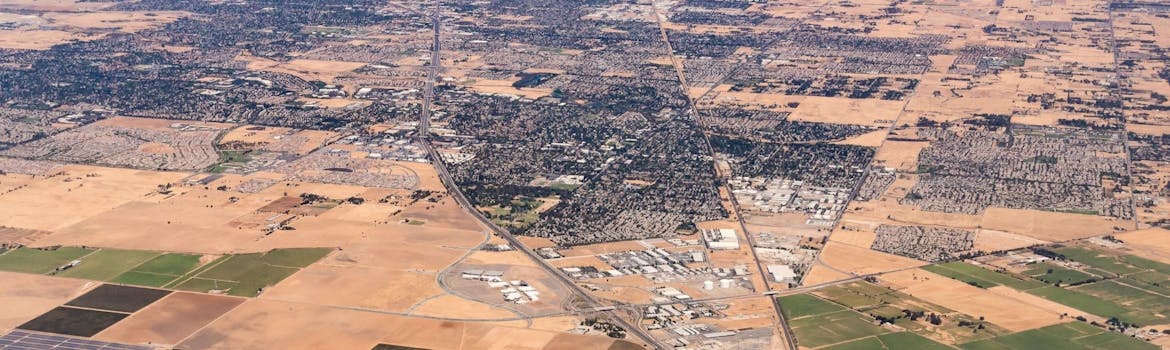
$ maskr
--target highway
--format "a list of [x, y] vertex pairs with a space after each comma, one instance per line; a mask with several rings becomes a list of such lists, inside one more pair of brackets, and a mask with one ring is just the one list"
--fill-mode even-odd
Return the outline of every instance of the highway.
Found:
[[[430, 143], [429, 127], [432, 115], [431, 108], [434, 98], [434, 86], [441, 63], [439, 58], [441, 46], [440, 42], [441, 20], [437, 2], [432, 17], [433, 41], [430, 65], [428, 67], [428, 77], [424, 94], [424, 102], [420, 117], [416, 140], [427, 152], [443, 184], [452, 198], [466, 211], [498, 236], [505, 240], [518, 251], [526, 255], [540, 267], [563, 284], [578, 298], [593, 308], [606, 306], [575, 283], [513, 236], [510, 232], [499, 227], [489, 220], [470, 203], [454, 181], [441, 157]], [[656, 349], [668, 349], [641, 328], [631, 323], [616, 313], [621, 308], [608, 311], [612, 316], [612, 321], [632, 335]]]

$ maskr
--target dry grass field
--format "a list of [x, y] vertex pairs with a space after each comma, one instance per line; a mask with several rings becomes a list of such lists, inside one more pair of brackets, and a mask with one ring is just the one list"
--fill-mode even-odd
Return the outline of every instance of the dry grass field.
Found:
[[871, 250], [866, 247], [861, 247], [830, 241], [821, 253], [820, 262], [837, 270], [845, 271], [856, 274], [866, 274], [884, 272], [905, 268], [924, 265], [924, 262], [899, 256]]
[[1164, 263], [1170, 263], [1170, 240], [1166, 239], [1170, 236], [1170, 230], [1159, 228], [1144, 229], [1114, 235], [1119, 239], [1125, 242], [1126, 246], [1138, 255]]
[[[247, 69], [257, 71], [267, 71], [290, 74], [297, 76], [308, 81], [322, 81], [329, 84], [334, 84], [337, 77], [350, 73], [354, 70], [367, 64], [360, 62], [327, 61], [319, 60], [297, 59], [286, 62], [281, 62], [254, 56], [243, 54], [236, 58], [247, 62]], [[352, 93], [353, 87], [345, 87], [346, 91]]]
[[887, 140], [877, 151], [874, 157], [874, 164], [882, 165], [896, 169], [900, 171], [916, 171], [918, 164], [918, 156], [921, 151], [929, 145], [929, 142], [921, 141], [911, 141]]
[[904, 101], [889, 101], [874, 99], [850, 99], [844, 100], [840, 99], [815, 96], [809, 96], [802, 99], [799, 105], [789, 118], [790, 120], [799, 121], [877, 126], [887, 126], [892, 125], [902, 111]]
[[247, 299], [241, 298], [181, 292], [171, 294], [96, 335], [94, 339], [135, 344], [149, 343], [160, 344], [176, 344], [226, 313], [243, 303]]
[[411, 315], [434, 317], [453, 318], [470, 320], [483, 319], [500, 319], [516, 317], [515, 313], [486, 303], [474, 301], [451, 295], [443, 295], [436, 298], [427, 300], [422, 302], [411, 312]]
[[1000, 208], [988, 208], [985, 212], [981, 226], [987, 229], [1011, 232], [1037, 239], [1056, 242], [1114, 233], [1114, 227], [1132, 225], [1116, 218], [1101, 216], [1031, 210]]
[[[549, 345], [559, 338], [569, 337], [573, 346], [582, 349], [608, 349], [616, 340], [601, 337], [568, 335], [555, 332], [474, 323], [432, 320], [297, 303], [266, 300], [253, 300], [241, 306], [180, 344], [183, 348], [230, 349], [264, 347], [277, 347], [285, 349], [360, 348], [371, 348], [380, 343], [422, 348], [445, 349], [555, 349]], [[561, 339], [556, 344], [564, 344]]]
[[889, 131], [883, 128], [843, 140], [842, 141], [834, 142], [834, 144], [849, 145], [868, 147], [877, 147], [882, 145], [886, 141], [886, 137]]
[[304, 155], [320, 147], [337, 136], [335, 132], [312, 130], [298, 130], [287, 128], [244, 125], [232, 129], [221, 137], [219, 141], [220, 145], [235, 143], [249, 145], [253, 149], [271, 151], [286, 151], [299, 155]]
[[7, 272], [0, 272], [0, 305], [4, 305], [0, 314], [0, 332], [10, 330], [35, 317], [81, 294], [97, 284], [80, 280]]
[[801, 282], [805, 285], [816, 285], [849, 278], [853, 276], [833, 269], [821, 263], [815, 263], [809, 270]]
[[965, 314], [985, 317], [987, 321], [1013, 331], [1024, 331], [1064, 322], [1060, 316], [1061, 312], [1044, 308], [1034, 303], [1031, 296], [1025, 300], [1017, 299], [1014, 295], [1007, 295], [975, 287], [959, 281], [919, 269], [914, 269], [881, 275], [879, 280], [889, 284], [899, 291], [918, 298]]
[[52, 231], [95, 217], [99, 214], [133, 201], [157, 200], [163, 197], [154, 191], [160, 185], [174, 182], [186, 176], [181, 173], [144, 171], [125, 169], [73, 165], [62, 168], [49, 177], [42, 177], [20, 189], [0, 195], [0, 224], [11, 227]]
[[21, 11], [37, 11], [29, 14], [27, 19], [20, 21], [20, 25], [0, 31], [0, 48], [32, 50], [45, 50], [55, 45], [76, 41], [86, 41], [100, 39], [113, 32], [132, 33], [164, 25], [191, 14], [180, 12], [163, 11], [147, 12], [119, 11], [101, 11], [101, 8], [108, 7], [113, 3], [79, 2], [68, 0], [49, 0], [41, 1], [7, 0], [0, 2], [0, 16], [6, 10]]
[[536, 99], [542, 97], [547, 96], [552, 94], [552, 89], [532, 88], [515, 88], [512, 84], [520, 79], [518, 76], [510, 80], [493, 80], [481, 79], [475, 80], [473, 84], [469, 85], [469, 88], [480, 93], [495, 94], [518, 96], [531, 99]]

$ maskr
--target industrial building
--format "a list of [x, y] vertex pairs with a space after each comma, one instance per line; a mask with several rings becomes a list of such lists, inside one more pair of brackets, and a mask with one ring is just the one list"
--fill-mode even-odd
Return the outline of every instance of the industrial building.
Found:
[[703, 232], [703, 237], [708, 248], [714, 250], [734, 250], [739, 249], [740, 245], [735, 229], [705, 229]]

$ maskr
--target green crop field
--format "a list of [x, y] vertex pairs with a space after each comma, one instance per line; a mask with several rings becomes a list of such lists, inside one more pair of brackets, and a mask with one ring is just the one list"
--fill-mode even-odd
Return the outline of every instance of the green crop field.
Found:
[[1075, 290], [1123, 305], [1151, 299], [1158, 299], [1162, 297], [1143, 290], [1125, 285], [1120, 284], [1113, 281], [1103, 281], [1095, 283], [1074, 287]]
[[919, 335], [907, 332], [901, 332], [882, 335], [877, 337], [885, 346], [885, 348], [890, 350], [901, 349], [930, 350], [942, 350], [951, 349], [950, 347]]
[[789, 319], [794, 319], [808, 316], [812, 316], [846, 310], [841, 306], [809, 294], [796, 294], [798, 295], [785, 296], [779, 298], [785, 317]]
[[821, 315], [793, 320], [790, 324], [800, 345], [808, 347], [818, 347], [826, 345], [840, 343], [862, 338], [868, 336], [889, 333], [887, 329], [875, 325], [866, 317], [852, 311], [840, 311]]
[[1117, 349], [1152, 350], [1158, 347], [1119, 333], [1107, 331], [1081, 322], [1070, 322], [974, 342], [961, 345], [961, 348], [968, 350], [1015, 350], [1044, 349], [1080, 350], [1107, 349]]
[[80, 264], [63, 272], [59, 273], [60, 276], [106, 281], [110, 280], [159, 255], [159, 253], [146, 251], [118, 250], [114, 249], [102, 249], [85, 257]]
[[29, 273], [44, 274], [52, 272], [57, 268], [93, 252], [94, 250], [75, 247], [63, 247], [53, 250], [44, 250], [24, 247], [12, 250], [6, 252], [0, 256], [0, 270]]
[[[259, 294], [259, 289], [276, 283], [296, 272], [298, 268], [269, 265], [263, 258], [265, 254], [257, 253], [251, 254], [241, 254], [231, 256], [217, 265], [197, 275], [198, 279], [235, 282], [236, 284], [227, 294], [242, 296], [255, 296]], [[192, 288], [204, 288], [206, 284], [191, 284], [186, 280], [177, 288], [191, 290], [206, 291]]]
[[151, 287], [163, 287], [191, 271], [199, 265], [200, 255], [169, 253], [156, 256], [113, 278], [110, 282]]
[[903, 349], [926, 350], [948, 350], [953, 348], [916, 334], [907, 332], [899, 332], [864, 338], [846, 343], [833, 345], [828, 347], [820, 348], [828, 350], [899, 350]]
[[1097, 251], [1078, 247], [1066, 247], [1053, 250], [1056, 252], [1063, 255], [1067, 258], [1096, 268], [1120, 275], [1141, 271], [1142, 269], [1131, 265], [1123, 261], [1119, 257], [1107, 255]]
[[105, 281], [114, 283], [154, 287], [173, 288], [203, 292], [213, 289], [229, 289], [228, 294], [243, 296], [256, 296], [261, 288], [272, 285], [328, 255], [333, 248], [305, 248], [277, 249], [264, 253], [226, 255], [208, 264], [200, 265], [201, 255], [110, 249], [93, 250], [74, 247], [63, 247], [51, 250], [20, 248], [3, 252], [0, 256], [0, 270], [44, 274], [53, 273], [57, 268], [77, 259], [80, 264], [61, 272], [60, 276]]
[[134, 271], [158, 274], [179, 276], [190, 271], [199, 265], [200, 255], [184, 254], [164, 254], [153, 259], [135, 268]]
[[942, 264], [923, 267], [923, 269], [982, 288], [990, 288], [1000, 285], [1004, 285], [1019, 290], [1026, 290], [1043, 287], [1043, 283], [1014, 277], [1009, 275], [986, 269], [978, 266], [963, 262], [953, 262]]
[[853, 293], [843, 289], [831, 288], [827, 288], [824, 290], [818, 291], [827, 298], [853, 309], [870, 306], [880, 305], [883, 301], [879, 298], [871, 295]]
[[1141, 289], [1125, 285], [1112, 281], [1104, 281], [1080, 286], [1073, 288], [1079, 292], [1085, 293], [1106, 301], [1125, 306], [1128, 312], [1118, 315], [1113, 315], [1126, 322], [1139, 325], [1163, 324], [1170, 322], [1170, 317], [1164, 316], [1170, 313], [1170, 299], [1154, 293]]
[[328, 254], [333, 249], [325, 248], [296, 248], [294, 249], [277, 249], [264, 253], [239, 254], [227, 256], [187, 274], [187, 278], [183, 278], [171, 283], [178, 289], [205, 292], [212, 289], [227, 290], [227, 294], [239, 296], [252, 297], [258, 295], [262, 288], [273, 285], [292, 275], [302, 267], [307, 266]]
[[265, 262], [272, 265], [281, 266], [303, 268], [321, 259], [334, 250], [330, 248], [290, 248], [274, 250], [264, 255]]
[[1163, 274], [1170, 274], [1170, 264], [1166, 264], [1132, 255], [1124, 255], [1119, 258], [1124, 262], [1132, 266], [1144, 269], [1151, 269]]
[[1041, 263], [1033, 265], [1033, 267], [1024, 273], [1037, 279], [1052, 284], [1058, 284], [1063, 285], [1078, 284], [1087, 282], [1098, 277], [1079, 271], [1048, 263]]
[[128, 271], [109, 281], [115, 283], [133, 285], [152, 287], [160, 287], [164, 286], [178, 277], [178, 276], [165, 275], [146, 273], [134, 271]]
[[1051, 286], [1027, 291], [1028, 293], [1036, 295], [1073, 308], [1087, 312], [1094, 315], [1105, 317], [1117, 316], [1126, 312], [1125, 308], [1118, 304], [1103, 300], [1087, 294], [1061, 288]]
[[1159, 294], [1170, 295], [1170, 276], [1157, 271], [1148, 271], [1134, 274], [1117, 279], [1118, 282], [1126, 284]]
[[882, 342], [875, 337], [869, 337], [841, 344], [834, 345], [822, 348], [820, 349], [831, 350], [886, 350], [886, 348]]
[[205, 292], [213, 290], [236, 290], [239, 284], [233, 281], [220, 281], [197, 278], [192, 278], [186, 280], [175, 287], [175, 289]]

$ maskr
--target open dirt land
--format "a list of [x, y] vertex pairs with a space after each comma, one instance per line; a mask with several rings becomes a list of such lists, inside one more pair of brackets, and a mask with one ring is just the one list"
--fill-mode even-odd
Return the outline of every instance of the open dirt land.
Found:
[[446, 349], [545, 349], [555, 338], [568, 336], [576, 340], [573, 345], [582, 349], [607, 349], [614, 343], [613, 339], [588, 336], [574, 336], [552, 332], [481, 324], [421, 319], [312, 305], [265, 300], [254, 300], [246, 303], [180, 344], [184, 348], [220, 349], [262, 348], [303, 349], [369, 349], [380, 343], [423, 348]]
[[873, 99], [850, 99], [846, 100], [814, 96], [809, 96], [801, 100], [800, 104], [788, 120], [800, 121], [881, 126], [891, 125], [901, 112], [904, 101], [889, 101]]
[[888, 140], [877, 150], [873, 163], [905, 171], [917, 171], [918, 156], [921, 150], [929, 146], [929, 142]]
[[330, 265], [317, 264], [303, 270], [262, 294], [260, 298], [326, 305], [355, 307], [400, 312], [405, 312], [413, 305], [427, 297], [442, 293], [432, 274], [420, 273], [356, 266], [343, 267]]
[[0, 225], [22, 228], [44, 230], [56, 230], [81, 221], [134, 200], [153, 199], [162, 197], [153, 191], [160, 185], [173, 182], [187, 176], [181, 173], [146, 171], [73, 165], [65, 167], [55, 176], [43, 178], [20, 189], [0, 195]]
[[509, 95], [518, 96], [531, 99], [535, 99], [546, 96], [551, 95], [553, 91], [552, 89], [529, 88], [516, 88], [511, 85], [519, 79], [519, 77], [512, 80], [476, 80], [473, 84], [469, 86], [472, 90], [483, 93]]
[[998, 208], [987, 208], [982, 221], [982, 228], [1004, 231], [1015, 233], [1046, 241], [1064, 241], [1113, 233], [1116, 226], [1124, 226], [1133, 224], [1109, 217], [1068, 213], [1063, 213], [1033, 210]]
[[977, 232], [972, 250], [988, 252], [997, 251], [1003, 251], [1026, 247], [1044, 243], [1044, 241], [1018, 234], [988, 229], [979, 229]]
[[176, 292], [143, 309], [95, 336], [96, 339], [133, 344], [149, 343], [160, 344], [175, 344], [242, 303], [247, 299], [240, 298], [181, 292]]
[[1117, 238], [1125, 242], [1127, 247], [1133, 250], [1135, 254], [1165, 263], [1170, 263], [1170, 230], [1159, 228], [1150, 228], [1116, 235]]
[[60, 305], [73, 298], [82, 294], [97, 283], [80, 280], [7, 272], [0, 272], [0, 297], [0, 303], [3, 307], [0, 313], [0, 331], [10, 330]]
[[835, 281], [852, 277], [852, 276], [832, 269], [820, 263], [815, 263], [809, 270], [801, 281], [803, 285], [815, 285]]
[[860, 146], [869, 147], [876, 147], [881, 146], [886, 139], [888, 133], [888, 129], [880, 129], [849, 138], [838, 142], [834, 142], [835, 144]]
[[425, 301], [421, 305], [417, 306], [411, 314], [423, 316], [452, 318], [472, 320], [479, 319], [499, 319], [513, 317], [517, 315], [507, 310], [480, 302], [465, 299], [450, 295], [444, 295], [439, 297]]
[[274, 151], [286, 151], [300, 155], [304, 155], [321, 146], [327, 141], [335, 137], [336, 133], [327, 131], [311, 130], [298, 130], [287, 128], [244, 125], [233, 129], [221, 136], [219, 144], [239, 143], [253, 145], [254, 149]]
[[[238, 59], [247, 61], [247, 69], [257, 71], [267, 71], [291, 74], [309, 81], [322, 81], [331, 84], [340, 76], [366, 65], [366, 63], [358, 62], [329, 61], [297, 59], [286, 62], [280, 62], [248, 55], [241, 55]], [[352, 90], [351, 86], [346, 89]]]
[[898, 269], [923, 265], [923, 262], [895, 255], [874, 251], [869, 249], [831, 241], [827, 244], [821, 254], [820, 260], [824, 264], [839, 270], [847, 271], [856, 274], [866, 274], [890, 271]]

